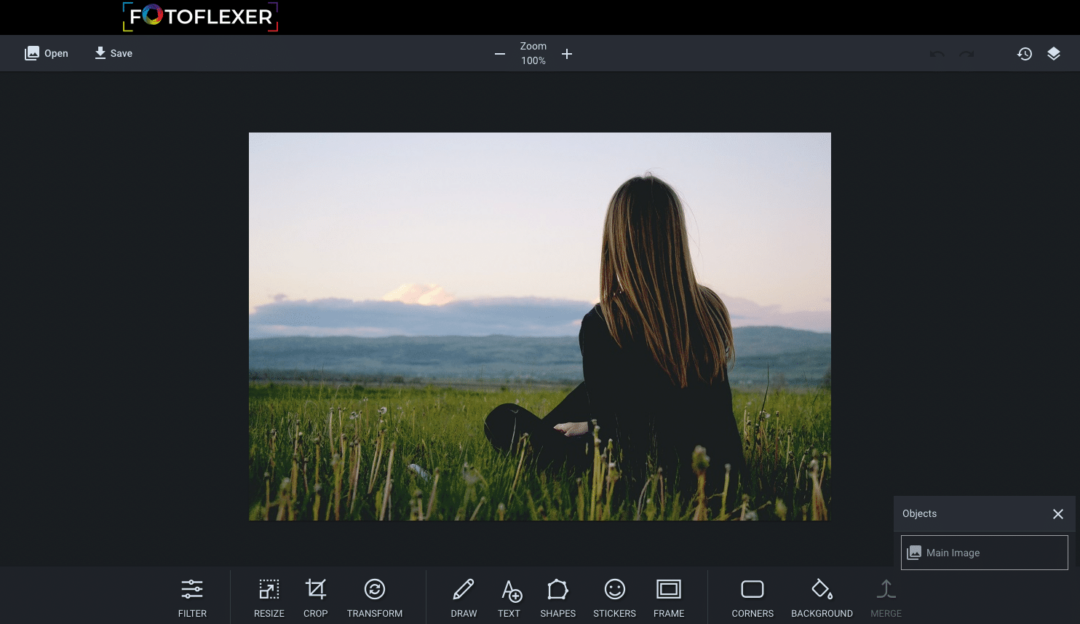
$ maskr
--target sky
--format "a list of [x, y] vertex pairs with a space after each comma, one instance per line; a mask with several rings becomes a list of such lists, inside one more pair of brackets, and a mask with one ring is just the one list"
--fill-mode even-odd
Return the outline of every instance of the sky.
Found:
[[568, 335], [577, 333], [577, 321], [598, 300], [600, 247], [604, 217], [611, 195], [626, 179], [649, 172], [674, 186], [684, 204], [697, 280], [721, 294], [737, 325], [774, 325], [831, 333], [831, 138], [829, 134], [428, 134], [254, 134], [249, 134], [249, 337], [284, 335]]

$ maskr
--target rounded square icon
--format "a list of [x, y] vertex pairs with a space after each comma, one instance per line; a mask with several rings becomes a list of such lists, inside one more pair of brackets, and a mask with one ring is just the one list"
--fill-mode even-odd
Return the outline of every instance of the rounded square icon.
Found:
[[759, 599], [764, 597], [765, 589], [764, 582], [760, 580], [744, 580], [741, 584], [741, 596], [744, 598]]

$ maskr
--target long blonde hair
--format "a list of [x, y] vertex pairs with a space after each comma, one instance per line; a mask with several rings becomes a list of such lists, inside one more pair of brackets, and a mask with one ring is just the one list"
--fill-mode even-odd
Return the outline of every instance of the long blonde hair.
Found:
[[610, 201], [605, 221], [601, 256], [600, 306], [610, 334], [621, 347], [625, 338], [643, 339], [648, 350], [676, 387], [686, 388], [694, 378], [707, 382], [726, 378], [727, 364], [735, 355], [731, 322], [726, 306], [712, 290], [697, 283], [692, 266], [687, 232], [682, 204], [674, 190], [664, 182], [650, 175], [629, 179], [615, 193]]

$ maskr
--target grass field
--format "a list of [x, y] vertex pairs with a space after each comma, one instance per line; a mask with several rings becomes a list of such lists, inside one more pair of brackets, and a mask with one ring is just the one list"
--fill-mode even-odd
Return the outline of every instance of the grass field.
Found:
[[[515, 402], [542, 417], [573, 389], [479, 389], [379, 387], [322, 383], [307, 385], [251, 382], [249, 386], [249, 520], [733, 520], [828, 520], [831, 503], [831, 391], [824, 389], [734, 392], [734, 406], [749, 470], [742, 483], [730, 483], [721, 505], [707, 505], [696, 492], [673, 492], [661, 474], [630, 490], [627, 480], [619, 478], [619, 466], [598, 460], [586, 475], [534, 470], [528, 452], [506, 456], [492, 449], [483, 432], [483, 419], [496, 405]], [[725, 481], [724, 466], [709, 466], [704, 455], [686, 458], [686, 468], [719, 487]]]

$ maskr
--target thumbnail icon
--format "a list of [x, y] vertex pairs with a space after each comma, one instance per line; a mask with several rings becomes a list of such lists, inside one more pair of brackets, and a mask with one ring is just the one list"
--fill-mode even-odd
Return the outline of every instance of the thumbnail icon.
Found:
[[373, 600], [380, 600], [385, 594], [386, 588], [384, 583], [378, 579], [369, 579], [364, 586], [364, 595]]
[[658, 579], [656, 582], [656, 599], [681, 599], [681, 579]]
[[615, 600], [621, 599], [626, 594], [626, 585], [619, 579], [611, 579], [605, 583], [604, 590], [605, 595], [610, 599]]
[[566, 582], [556, 578], [552, 581], [548, 583], [548, 600], [565, 600], [569, 590]]
[[906, 550], [906, 560], [919, 560], [922, 554], [922, 550], [921, 545], [910, 545]]
[[523, 598], [523, 593], [521, 590], [513, 588], [511, 583], [508, 579], [501, 598], [509, 598], [510, 601], [515, 604], [520, 603]]
[[39, 46], [26, 46], [24, 53], [24, 61], [35, 61], [39, 58], [40, 54]]
[[465, 581], [453, 594], [453, 600], [457, 600], [464, 596], [474, 584], [474, 580], [471, 578]]
[[259, 584], [259, 597], [261, 600], [276, 599], [280, 598], [280, 579], [260, 579]]
[[763, 580], [744, 580], [741, 584], [741, 595], [743, 598], [756, 599], [764, 598], [765, 588]]
[[826, 584], [819, 578], [818, 578], [816, 582], [812, 587], [812, 590], [815, 595], [820, 598], [825, 597], [826, 593], [829, 600], [833, 600], [833, 595]]
[[313, 581], [310, 577], [306, 583], [308, 587], [308, 596], [323, 599], [326, 597], [324, 586], [326, 578], [320, 581]]
[[1052, 47], [1048, 52], [1048, 57], [1052, 60], [1057, 60], [1060, 56], [1060, 51], [1056, 47]]
[[[189, 587], [181, 587], [182, 592], [181, 597], [185, 599], [196, 599], [204, 597], [200, 594], [204, 589], [199, 585], [204, 581], [198, 580], [186, 580], [181, 582], [182, 585], [186, 585]], [[195, 592], [194, 594], [190, 592]]]

